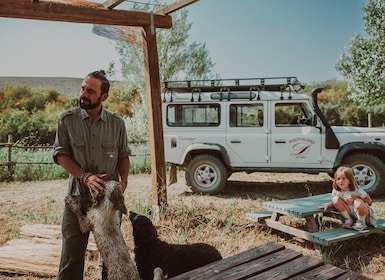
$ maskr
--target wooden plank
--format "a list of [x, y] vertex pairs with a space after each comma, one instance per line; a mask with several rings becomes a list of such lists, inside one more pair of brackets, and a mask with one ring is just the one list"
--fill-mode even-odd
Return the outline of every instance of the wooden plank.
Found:
[[334, 279], [339, 276], [346, 274], [346, 271], [342, 269], [329, 264], [325, 264], [321, 266], [307, 272], [298, 275], [290, 279], [293, 280], [301, 280], [306, 279], [319, 280], [323, 280]]
[[303, 279], [316, 279], [320, 280], [327, 279], [361, 279], [363, 280], [370, 279], [353, 272], [347, 272], [329, 264], [325, 264], [321, 259], [308, 256], [304, 256], [300, 253], [290, 249], [285, 249], [284, 246], [274, 242], [271, 242], [252, 249], [193, 270], [169, 279], [170, 280], [227, 280], [250, 279], [294, 279], [298, 280]]
[[366, 236], [373, 233], [379, 232], [385, 230], [382, 228], [372, 228], [362, 231], [356, 231], [353, 229], [336, 228], [336, 229], [329, 230], [320, 232], [310, 233], [309, 236], [309, 240], [315, 243], [317, 243], [324, 246], [330, 246], [331, 244], [351, 239]]
[[20, 232], [21, 239], [17, 239], [11, 240], [4, 245], [0, 247], [0, 271], [11, 273], [16, 273], [25, 274], [32, 273], [44, 276], [52, 276], [57, 274], [57, 265], [60, 257], [61, 247], [61, 239], [60, 226], [56, 225], [45, 225], [37, 224], [35, 225], [25, 225], [21, 227]]
[[29, 224], [22, 226], [20, 229], [20, 235], [23, 237], [28, 237], [32, 238], [33, 237], [49, 239], [61, 240], [61, 229], [60, 225], [53, 225], [33, 224]]
[[[136, 11], [116, 10], [110, 10], [103, 8], [89, 7], [51, 1], [39, 1], [38, 3], [34, 3], [30, 0], [0, 0], [0, 17], [20, 18], [40, 20], [45, 20], [67, 22], [87, 23], [96, 24], [132, 26], [146, 26], [151, 25], [151, 18], [149, 13]], [[155, 28], [172, 28], [172, 20], [170, 16], [165, 15], [153, 14], [153, 21]]]
[[105, 1], [102, 5], [106, 8], [108, 9], [112, 9], [114, 8], [125, 1], [126, 0], [109, 0]]
[[373, 233], [379, 232], [385, 230], [385, 220], [379, 219], [377, 228], [370, 228], [366, 230], [362, 231], [356, 231], [352, 229], [337, 228], [330, 230], [318, 232], [310, 232], [280, 223], [279, 221], [275, 221], [268, 218], [264, 220], [267, 225], [272, 228], [301, 238], [305, 240], [308, 240], [323, 246], [330, 246], [331, 244], [355, 238], [366, 236]]
[[276, 211], [283, 214], [299, 218], [303, 218], [309, 215], [313, 214], [322, 213], [323, 211], [322, 209], [318, 209], [317, 206], [330, 202], [331, 194], [323, 194], [321, 195], [312, 196], [306, 197], [286, 200], [274, 201], [265, 202], [264, 205], [265, 208], [272, 211]]
[[324, 264], [322, 260], [320, 259], [313, 258], [309, 256], [303, 256], [300, 258], [298, 258], [279, 266], [256, 275], [247, 279], [251, 280], [252, 279], [265, 280], [263, 279], [269, 280], [273, 279], [276, 280], [287, 279], [289, 278], [318, 267]]
[[365, 276], [359, 274], [351, 271], [350, 271], [346, 273], [335, 279], [338, 280], [369, 280], [372, 279]]
[[[20, 230], [20, 235], [21, 239], [16, 239], [8, 241], [5, 245], [0, 246], [0, 272], [22, 274], [31, 274], [42, 276], [55, 276], [57, 273], [58, 264], [60, 259], [62, 243], [61, 242], [61, 234], [60, 225], [52, 225], [35, 224], [31, 225], [24, 225]], [[88, 251], [96, 251], [97, 249], [92, 233], [91, 232], [87, 248]]]
[[252, 212], [246, 213], [246, 219], [251, 220], [249, 221], [260, 222], [265, 222], [263, 221], [267, 218], [270, 218], [273, 212], [271, 211], [263, 211], [261, 212]]
[[[52, 239], [55, 244], [58, 240], [61, 242], [62, 235], [61, 232], [61, 225], [33, 224], [28, 224], [20, 227], [20, 238], [39, 238], [35, 240], [45, 239], [43, 241], [47, 243]], [[87, 248], [88, 251], [96, 251], [97, 249], [96, 243], [92, 232], [90, 232]]]
[[266, 225], [267, 225], [272, 228], [289, 234], [299, 237], [306, 240], [310, 240], [309, 232], [283, 224], [277, 221], [275, 221], [271, 219], [266, 219], [265, 221]]
[[253, 260], [261, 258], [268, 255], [285, 249], [284, 246], [275, 242], [270, 242], [246, 251], [229, 257], [225, 259], [214, 262], [205, 266], [185, 273], [174, 277], [168, 280], [174, 280], [191, 279], [189, 280], [198, 279], [211, 279], [211, 277], [214, 277], [220, 273], [237, 266], [246, 263], [248, 263]]
[[178, 10], [183, 8], [189, 5], [198, 1], [199, 0], [179, 0], [175, 2], [171, 4], [170, 4], [165, 7], [161, 9], [156, 11], [155, 13], [163, 15], [167, 15]]
[[229, 280], [248, 279], [254, 275], [259, 275], [264, 272], [287, 263], [291, 261], [301, 257], [302, 254], [293, 250], [289, 249], [284, 250], [273, 253], [266, 256], [232, 268], [209, 278], [211, 280]]
[[60, 258], [61, 246], [61, 240], [57, 240], [54, 243], [54, 239], [15, 239], [6, 243], [6, 245], [0, 247], [0, 271], [9, 273], [26, 274], [32, 273], [37, 275], [46, 276], [55, 276], [57, 273], [57, 269]]

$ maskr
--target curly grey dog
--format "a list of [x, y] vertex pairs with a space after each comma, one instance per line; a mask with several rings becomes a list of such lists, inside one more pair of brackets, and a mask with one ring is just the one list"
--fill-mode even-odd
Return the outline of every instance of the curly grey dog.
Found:
[[159, 239], [157, 231], [150, 219], [145, 216], [136, 214], [130, 211], [129, 217], [133, 226], [133, 234], [135, 246], [135, 259], [138, 270], [142, 280], [152, 280], [154, 269], [159, 268], [170, 278], [175, 276], [223, 258], [216, 248], [208, 244], [203, 243], [187, 244], [183, 245], [177, 244], [170, 244]]
[[120, 227], [120, 221], [121, 213], [127, 214], [127, 209], [124, 203], [124, 197], [122, 192], [120, 183], [113, 181], [108, 181], [105, 185], [105, 190], [94, 199], [92, 205], [87, 211], [85, 215], [81, 212], [81, 205], [80, 201], [73, 197], [67, 196], [64, 201], [69, 205], [71, 209], [78, 217], [80, 226], [82, 232], [88, 232], [92, 230], [94, 235], [95, 241], [101, 256], [107, 269], [108, 280], [135, 280], [140, 279], [136, 266], [129, 254], [129, 250], [123, 237]]

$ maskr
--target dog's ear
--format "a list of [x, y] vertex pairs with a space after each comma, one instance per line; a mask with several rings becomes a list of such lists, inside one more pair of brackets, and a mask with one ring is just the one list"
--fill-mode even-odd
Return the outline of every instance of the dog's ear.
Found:
[[98, 207], [100, 205], [103, 200], [105, 196], [105, 192], [99, 192], [96, 197], [93, 197], [92, 200], [92, 207]]
[[115, 188], [111, 194], [110, 199], [114, 206], [114, 208], [120, 210], [122, 213], [127, 214], [128, 211], [125, 205], [124, 201], [124, 197], [122, 192], [119, 188]]

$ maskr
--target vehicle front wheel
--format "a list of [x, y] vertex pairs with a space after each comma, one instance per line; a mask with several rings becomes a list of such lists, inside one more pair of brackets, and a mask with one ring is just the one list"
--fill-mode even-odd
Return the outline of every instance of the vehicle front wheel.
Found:
[[385, 164], [378, 158], [370, 154], [360, 153], [349, 156], [344, 162], [345, 165], [350, 167], [352, 170], [359, 186], [368, 193], [371, 197], [377, 197], [383, 194], [385, 190]]
[[195, 193], [208, 194], [215, 194], [219, 193], [221, 189], [225, 186], [228, 177], [228, 173], [224, 165], [221, 160], [216, 157], [212, 155], [207, 154], [203, 154], [195, 157], [189, 162], [186, 168], [185, 175], [186, 180], [187, 184]]

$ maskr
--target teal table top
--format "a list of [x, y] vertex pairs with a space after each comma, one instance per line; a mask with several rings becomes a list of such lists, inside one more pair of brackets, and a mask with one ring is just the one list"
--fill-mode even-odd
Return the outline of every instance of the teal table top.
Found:
[[264, 207], [269, 210], [282, 214], [294, 217], [301, 218], [308, 216], [312, 214], [322, 213], [323, 210], [316, 207], [323, 205], [331, 201], [331, 193], [326, 193], [328, 194], [324, 194], [306, 197], [284, 200], [264, 202]]

